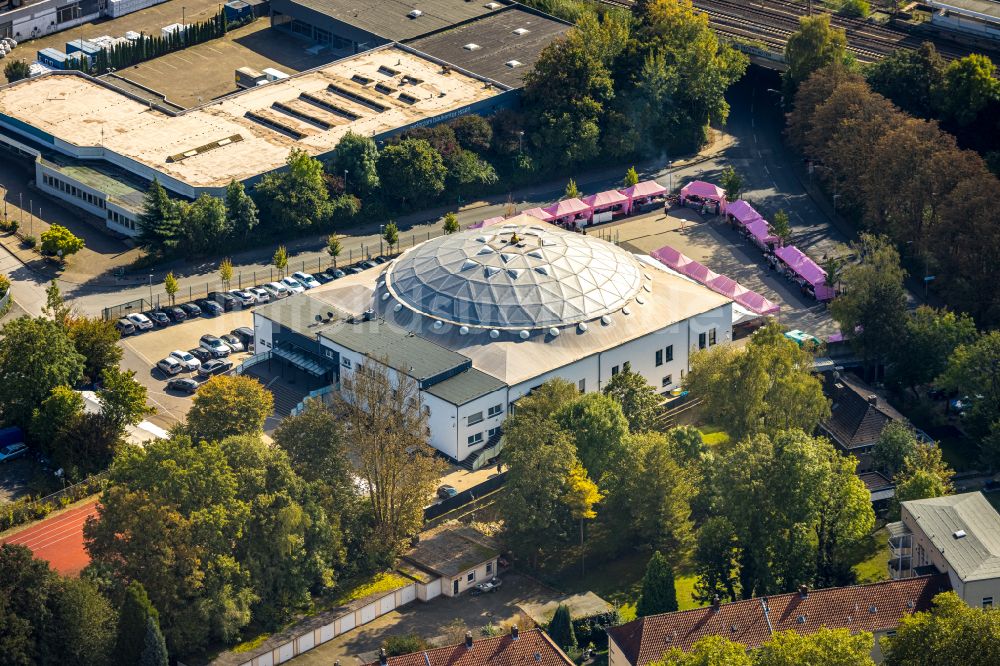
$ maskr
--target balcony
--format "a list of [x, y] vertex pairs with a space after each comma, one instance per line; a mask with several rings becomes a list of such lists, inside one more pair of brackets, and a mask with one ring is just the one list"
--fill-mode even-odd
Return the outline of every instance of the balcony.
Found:
[[889, 575], [894, 579], [907, 578], [913, 576], [912, 567], [912, 534], [903, 522], [888, 523], [886, 527], [889, 534], [888, 542], [890, 553], [890, 558], [888, 562]]

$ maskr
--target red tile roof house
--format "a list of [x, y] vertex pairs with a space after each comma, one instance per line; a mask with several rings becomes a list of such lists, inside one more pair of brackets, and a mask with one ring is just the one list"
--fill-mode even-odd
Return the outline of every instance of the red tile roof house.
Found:
[[518, 631], [515, 624], [510, 634], [474, 640], [468, 632], [464, 643], [386, 658], [383, 651], [379, 660], [365, 666], [574, 666], [573, 662], [552, 640], [547, 634], [537, 629]]
[[901, 619], [912, 613], [929, 609], [934, 595], [951, 589], [948, 576], [938, 575], [811, 591], [804, 587], [799, 592], [745, 600], [678, 612], [649, 616], [609, 629], [609, 666], [646, 666], [674, 647], [687, 651], [698, 640], [707, 636], [722, 636], [751, 648], [758, 647], [778, 631], [793, 630], [801, 634], [813, 633], [823, 627], [832, 629], [847, 628], [853, 633], [867, 631], [876, 635], [872, 656], [877, 663], [883, 660], [878, 639], [895, 631]]

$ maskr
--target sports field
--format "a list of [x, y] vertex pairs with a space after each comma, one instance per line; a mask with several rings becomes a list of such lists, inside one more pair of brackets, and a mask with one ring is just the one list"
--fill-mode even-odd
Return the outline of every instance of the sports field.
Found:
[[96, 509], [97, 499], [67, 510], [1, 539], [0, 544], [21, 544], [31, 549], [36, 557], [48, 561], [53, 569], [64, 575], [77, 575], [90, 562], [83, 545], [83, 525], [88, 517], [97, 513]]

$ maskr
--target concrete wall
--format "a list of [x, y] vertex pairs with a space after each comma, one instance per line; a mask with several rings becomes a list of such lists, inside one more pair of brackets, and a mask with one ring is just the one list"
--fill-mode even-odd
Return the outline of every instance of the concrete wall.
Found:
[[457, 596], [481, 583], [489, 580], [496, 575], [497, 567], [497, 560], [493, 559], [474, 568], [470, 569], [451, 579], [441, 579], [441, 591], [444, 596], [452, 597]]
[[[489, 430], [500, 427], [508, 410], [507, 388], [505, 387], [499, 390], [476, 399], [458, 408], [457, 429], [457, 447], [458, 455], [454, 456], [457, 460], [463, 460], [472, 453], [484, 447], [490, 438]], [[481, 412], [483, 420], [470, 426], [468, 420], [470, 415], [474, 415]], [[489, 409], [496, 406], [500, 406], [500, 413], [492, 417], [489, 416]], [[469, 444], [469, 437], [478, 434], [482, 435], [481, 441]]]

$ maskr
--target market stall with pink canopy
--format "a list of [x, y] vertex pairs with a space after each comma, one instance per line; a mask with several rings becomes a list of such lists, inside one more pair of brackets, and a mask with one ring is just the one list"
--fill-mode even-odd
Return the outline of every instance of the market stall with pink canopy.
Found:
[[615, 215], [625, 215], [628, 202], [628, 197], [616, 190], [610, 190], [608, 191], [583, 197], [582, 201], [591, 207], [592, 212], [589, 224], [597, 224], [611, 221]]
[[750, 204], [740, 199], [727, 204], [726, 209], [726, 213], [732, 221], [741, 225], [746, 225], [755, 220], [763, 218]]
[[540, 207], [536, 207], [523, 211], [523, 214], [529, 215], [539, 220], [547, 222], [551, 221], [553, 218], [553, 216]]
[[623, 196], [627, 197], [626, 214], [631, 214], [635, 212], [644, 210], [660, 204], [667, 193], [667, 188], [654, 181], [650, 180], [641, 182], [619, 191]]
[[586, 222], [589, 218], [592, 211], [591, 207], [578, 198], [573, 198], [560, 201], [551, 206], [542, 209], [553, 217], [551, 222], [570, 229], [576, 228], [580, 222]]
[[727, 203], [724, 192], [721, 188], [713, 184], [703, 181], [691, 181], [680, 190], [680, 202], [682, 206], [690, 202], [705, 205], [709, 202], [714, 202], [716, 214], [726, 211]]
[[776, 236], [772, 235], [767, 222], [761, 218], [749, 222], [744, 228], [748, 237], [762, 250], [767, 251], [781, 240]]
[[826, 285], [826, 272], [795, 246], [791, 246], [777, 247], [774, 251], [775, 256], [782, 261], [787, 268], [786, 270], [790, 271], [809, 288], [817, 299], [823, 301], [831, 300], [835, 295], [834, 289]]
[[506, 218], [502, 216], [497, 217], [489, 218], [480, 222], [469, 225], [468, 229], [477, 229], [492, 226], [504, 222]]

